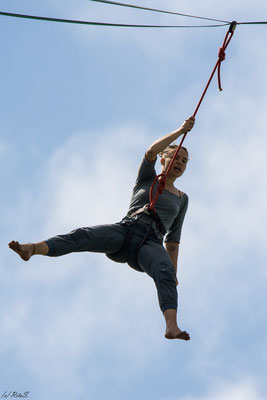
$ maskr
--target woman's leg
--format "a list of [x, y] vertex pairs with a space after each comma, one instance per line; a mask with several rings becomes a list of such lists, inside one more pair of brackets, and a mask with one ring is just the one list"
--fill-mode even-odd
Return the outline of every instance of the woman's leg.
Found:
[[20, 244], [20, 243], [13, 241], [9, 243], [9, 247], [20, 255], [20, 256], [24, 261], [28, 261], [32, 255], [40, 254], [55, 257], [60, 256], [74, 252], [82, 252], [86, 251], [90, 252], [110, 253], [118, 251], [122, 247], [125, 240], [125, 236], [127, 233], [127, 227], [123, 224], [113, 224], [109, 225], [102, 225], [76, 229], [67, 234], [55, 236], [45, 241], [37, 243]]
[[177, 324], [177, 298], [178, 298], [176, 286], [175, 272], [171, 261], [164, 247], [160, 244], [153, 240], [149, 240], [140, 248], [138, 256], [138, 262], [140, 266], [154, 281], [157, 289], [159, 304], [164, 316], [166, 324], [166, 328], [165, 337], [169, 339], [176, 339], [174, 338], [189, 340], [190, 338], [189, 334], [185, 331], [181, 331]]

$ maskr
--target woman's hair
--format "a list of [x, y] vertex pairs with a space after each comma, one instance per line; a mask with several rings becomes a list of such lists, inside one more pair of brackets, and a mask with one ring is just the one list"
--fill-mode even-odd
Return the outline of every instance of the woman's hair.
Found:
[[[170, 145], [165, 148], [160, 154], [159, 152], [159, 156], [162, 157], [170, 155], [170, 153], [173, 153], [173, 150], [177, 149], [178, 145], [172, 144], [174, 145]], [[187, 149], [188, 148], [186, 148], [182, 146], [180, 147], [183, 149], [187, 152], [188, 158], [189, 160], [189, 153]]]

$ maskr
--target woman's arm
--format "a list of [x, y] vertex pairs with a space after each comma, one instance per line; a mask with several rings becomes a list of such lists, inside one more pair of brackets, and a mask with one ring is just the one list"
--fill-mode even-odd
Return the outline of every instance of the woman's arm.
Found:
[[164, 136], [154, 142], [149, 148], [146, 152], [146, 157], [148, 161], [153, 161], [157, 158], [157, 154], [161, 152], [168, 146], [172, 143], [180, 136], [188, 132], [193, 128], [195, 122], [195, 118], [196, 117], [192, 116], [186, 120], [181, 126], [180, 128], [167, 135]]
[[178, 286], [177, 271], [177, 267], [179, 248], [179, 243], [177, 242], [165, 242], [166, 250], [171, 260], [175, 270], [176, 276], [176, 283]]

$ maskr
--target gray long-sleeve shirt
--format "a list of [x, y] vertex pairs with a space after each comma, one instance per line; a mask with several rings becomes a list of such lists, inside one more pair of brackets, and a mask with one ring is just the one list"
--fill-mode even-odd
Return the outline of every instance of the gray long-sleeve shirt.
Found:
[[[161, 195], [159, 196], [154, 210], [158, 213], [167, 232], [165, 238], [166, 242], [180, 242], [182, 226], [188, 206], [188, 196], [184, 193], [181, 198], [165, 189]], [[138, 173], [131, 199], [128, 214], [129, 214], [149, 203], [149, 194], [150, 188], [156, 176], [155, 166], [156, 160], [151, 162], [144, 157], [139, 167]], [[156, 187], [154, 190], [154, 195], [156, 192]]]

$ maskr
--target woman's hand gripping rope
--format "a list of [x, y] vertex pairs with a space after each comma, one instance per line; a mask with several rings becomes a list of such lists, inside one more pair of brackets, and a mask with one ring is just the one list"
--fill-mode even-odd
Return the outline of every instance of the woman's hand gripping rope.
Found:
[[190, 132], [194, 126], [195, 122], [195, 116], [192, 116], [190, 117], [184, 121], [184, 122], [180, 128], [180, 130], [184, 133]]
[[183, 137], [173, 156], [171, 161], [165, 174], [160, 174], [163, 175], [160, 179], [160, 183], [163, 188], [160, 188], [161, 194], [164, 189], [167, 175], [168, 175], [171, 168], [178, 153], [187, 134], [187, 133], [191, 131], [194, 126], [195, 122], [195, 116], [192, 116], [187, 119], [184, 122], [178, 131], [183, 132], [180, 134], [183, 134]]
[[[160, 174], [156, 176], [151, 186], [150, 191], [150, 204], [149, 209], [151, 212], [154, 208], [159, 195], [164, 191], [166, 183], [166, 179], [169, 172], [180, 149], [185, 138], [187, 134], [193, 127], [195, 123], [195, 116], [192, 116], [185, 120], [181, 127], [169, 135], [163, 138], [162, 142], [167, 140], [168, 142], [163, 148], [167, 147], [172, 141], [172, 139], [175, 140], [180, 136], [183, 135], [183, 137], [180, 143], [175, 152], [166, 172], [167, 173]], [[158, 184], [156, 193], [153, 198], [153, 190], [156, 184]]]

